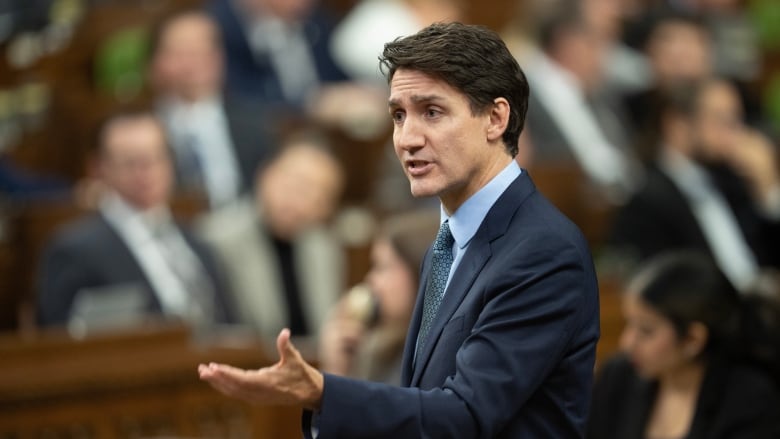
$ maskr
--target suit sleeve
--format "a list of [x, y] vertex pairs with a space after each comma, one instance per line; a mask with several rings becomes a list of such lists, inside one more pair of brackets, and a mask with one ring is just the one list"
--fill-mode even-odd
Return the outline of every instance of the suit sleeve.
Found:
[[54, 240], [45, 251], [39, 269], [37, 285], [37, 318], [39, 326], [47, 326], [64, 325], [68, 320], [75, 295], [81, 289], [88, 286], [90, 278], [89, 269], [83, 261], [84, 257], [65, 239], [59, 237]]
[[[375, 438], [490, 438], [500, 434], [505, 426], [522, 414], [526, 403], [563, 362], [572, 345], [573, 333], [597, 332], [597, 301], [594, 283], [582, 254], [574, 245], [566, 243], [542, 242], [538, 239], [532, 243], [520, 244], [515, 251], [503, 254], [486, 275], [487, 282], [481, 292], [481, 309], [475, 323], [456, 353], [456, 372], [439, 387], [427, 390], [416, 388], [400, 388], [326, 375], [317, 439], [370, 437]], [[574, 389], [567, 398], [583, 397]], [[579, 437], [580, 432], [571, 432], [567, 437]], [[560, 400], [550, 404], [566, 404], [572, 402]], [[438, 344], [444, 343], [444, 333]]]

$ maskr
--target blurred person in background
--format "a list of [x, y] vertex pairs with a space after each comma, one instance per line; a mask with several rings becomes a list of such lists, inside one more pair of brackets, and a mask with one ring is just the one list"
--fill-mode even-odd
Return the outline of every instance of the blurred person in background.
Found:
[[399, 37], [415, 33], [424, 27], [435, 22], [462, 21], [464, 6], [462, 0], [362, 0], [357, 3], [335, 29], [331, 44], [332, 52], [339, 65], [355, 79], [386, 87], [386, 80], [379, 70], [376, 60], [382, 52], [385, 43]]
[[218, 23], [222, 33], [227, 66], [227, 71], [225, 87], [228, 93], [260, 100], [266, 103], [301, 108], [322, 85], [347, 80], [346, 74], [337, 66], [330, 52], [330, 44], [333, 22], [317, 0], [213, 0], [208, 6], [209, 11]]
[[213, 323], [230, 322], [232, 308], [216, 265], [206, 247], [173, 221], [168, 205], [174, 179], [170, 153], [161, 124], [151, 112], [131, 110], [120, 112], [108, 118], [99, 131], [97, 170], [100, 181], [104, 187], [97, 214], [66, 227], [49, 243], [40, 266], [37, 302], [38, 323], [44, 326], [61, 325], [74, 322], [82, 311], [97, 310], [102, 323], [113, 324], [126, 318], [130, 320], [149, 314], [181, 319], [199, 327], [207, 327]]
[[645, 185], [616, 215], [609, 239], [610, 247], [638, 262], [664, 251], [686, 249], [696, 249], [711, 255], [734, 286], [741, 290], [751, 287], [761, 275], [762, 267], [780, 267], [780, 184], [776, 148], [760, 133], [744, 125], [738, 93], [729, 82], [717, 78], [681, 85], [667, 93], [656, 119], [657, 136], [649, 141], [655, 149]]
[[635, 132], [651, 131], [653, 127], [648, 125], [656, 112], [662, 95], [668, 90], [682, 83], [704, 79], [713, 75], [713, 60], [712, 37], [709, 31], [700, 19], [694, 15], [666, 10], [660, 12], [652, 12], [645, 18], [648, 22], [646, 36], [641, 43], [648, 58], [652, 72], [652, 81], [646, 89], [627, 95], [625, 99], [625, 105]]
[[334, 234], [329, 230], [327, 223], [338, 207], [345, 182], [344, 172], [340, 164], [328, 149], [324, 137], [312, 132], [301, 132], [286, 139], [277, 155], [258, 171], [255, 182], [254, 199], [247, 198], [240, 203], [212, 213], [202, 219], [199, 230], [206, 241], [213, 246], [225, 272], [237, 305], [239, 321], [263, 335], [274, 337], [282, 328], [289, 327], [294, 335], [316, 334], [323, 323], [326, 314], [345, 288], [345, 266], [343, 250]]
[[627, 93], [648, 87], [652, 79], [648, 62], [646, 56], [639, 51], [629, 46], [622, 41], [623, 23], [629, 13], [630, 6], [623, 0], [579, 0], [584, 19], [604, 43], [603, 67], [604, 71], [603, 86], [616, 93]]
[[566, 1], [554, 12], [539, 27], [539, 43], [542, 50], [536, 57], [529, 59], [526, 69], [532, 89], [527, 120], [528, 131], [533, 149], [533, 164], [551, 164], [574, 163], [595, 186], [600, 188], [606, 199], [619, 202], [629, 195], [636, 185], [641, 169], [631, 149], [620, 115], [608, 97], [601, 93], [604, 79], [604, 57], [605, 42], [583, 15], [578, 3]]
[[374, 240], [371, 252], [371, 268], [365, 279], [365, 283], [350, 291], [332, 310], [321, 332], [319, 361], [321, 370], [330, 373], [399, 385], [401, 380], [401, 363], [406, 335], [419, 286], [419, 270], [428, 247], [428, 243], [435, 237], [439, 226], [439, 216], [435, 210], [419, 210], [396, 214], [386, 219], [378, 235]]
[[271, 154], [273, 141], [271, 132], [270, 113], [257, 103], [253, 104], [222, 93], [224, 69], [224, 57], [218, 28], [209, 16], [199, 10], [184, 10], [167, 17], [158, 24], [153, 36], [149, 75], [156, 97], [156, 109], [169, 135], [175, 156], [178, 181], [181, 190], [200, 191], [206, 195], [212, 208], [217, 207], [236, 200], [241, 194], [251, 190], [254, 173], [258, 165]]
[[[647, 264], [633, 279], [624, 295], [622, 307], [626, 324], [620, 339], [622, 354], [608, 362], [599, 373], [595, 385], [587, 437], [594, 439], [654, 438], [727, 439], [741, 438], [767, 439], [780, 437], [780, 397], [776, 384], [766, 370], [752, 361], [750, 346], [770, 332], [777, 331], [778, 314], [774, 315], [774, 326], [755, 327], [752, 323], [766, 306], [759, 301], [748, 301], [739, 295], [706, 255], [694, 251], [660, 255]], [[776, 343], [771, 349], [778, 350]]]
[[698, 6], [699, 10], [712, 33], [713, 38], [715, 70], [720, 75], [745, 83], [758, 79], [761, 68], [761, 55], [758, 35], [754, 25], [749, 19], [745, 10], [746, 1], [736, 0], [698, 0]]

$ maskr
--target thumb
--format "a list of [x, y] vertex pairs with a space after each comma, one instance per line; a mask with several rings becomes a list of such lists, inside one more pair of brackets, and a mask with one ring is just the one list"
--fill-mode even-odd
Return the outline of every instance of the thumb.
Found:
[[298, 354], [297, 350], [294, 346], [290, 340], [291, 334], [289, 329], [285, 327], [279, 334], [277, 338], [277, 348], [280, 358], [280, 364], [284, 364], [290, 359]]

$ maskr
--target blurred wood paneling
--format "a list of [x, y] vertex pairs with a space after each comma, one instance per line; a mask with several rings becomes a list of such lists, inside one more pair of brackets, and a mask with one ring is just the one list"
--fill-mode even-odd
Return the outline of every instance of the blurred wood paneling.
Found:
[[228, 363], [245, 368], [256, 368], [272, 363], [265, 354], [266, 344], [258, 341], [232, 341], [228, 348], [218, 342], [198, 345], [194, 343], [188, 330], [179, 326], [151, 325], [133, 332], [97, 335], [76, 340], [63, 333], [52, 332], [40, 333], [34, 337], [0, 337], [0, 430], [1, 438], [138, 438], [143, 437], [300, 438], [300, 410], [279, 407], [259, 408], [226, 398], [198, 379], [196, 369], [198, 364], [213, 361]]

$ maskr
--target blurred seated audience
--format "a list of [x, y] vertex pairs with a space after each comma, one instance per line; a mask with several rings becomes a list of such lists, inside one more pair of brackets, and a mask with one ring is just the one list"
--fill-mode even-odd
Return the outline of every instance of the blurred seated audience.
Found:
[[161, 125], [151, 112], [132, 110], [119, 112], [106, 120], [99, 131], [96, 167], [103, 189], [97, 213], [65, 228], [49, 243], [40, 265], [37, 304], [38, 323], [43, 326], [70, 325], [72, 329], [140, 323], [148, 314], [183, 320], [198, 328], [207, 328], [216, 323], [230, 321], [231, 308], [215, 263], [207, 249], [173, 221], [168, 205], [173, 181], [173, 171], [170, 153]]
[[651, 132], [655, 128], [652, 123], [663, 95], [672, 88], [688, 82], [706, 79], [714, 74], [714, 57], [712, 35], [699, 16], [666, 8], [652, 9], [641, 19], [645, 22], [638, 26], [646, 29], [637, 40], [647, 55], [651, 69], [652, 81], [647, 88], [625, 96], [625, 105], [634, 131], [641, 134]]
[[219, 25], [223, 36], [222, 41], [226, 58], [227, 71], [225, 87], [228, 93], [260, 100], [267, 103], [301, 108], [315, 91], [323, 84], [347, 80], [346, 74], [337, 66], [330, 52], [330, 45], [333, 22], [318, 0], [213, 0], [206, 6]]
[[199, 229], [205, 240], [213, 246], [227, 275], [238, 311], [239, 322], [252, 328], [264, 336], [275, 337], [282, 328], [289, 327], [294, 335], [310, 335], [318, 332], [331, 305], [336, 302], [344, 289], [346, 271], [343, 249], [327, 223], [338, 207], [345, 182], [344, 170], [328, 148], [326, 139], [315, 132], [304, 131], [293, 134], [285, 140], [278, 154], [257, 172], [254, 199], [248, 197], [240, 203], [212, 213], [202, 219]]
[[[650, 51], [659, 49], [666, 53], [649, 54], [653, 57], [666, 57], [665, 66], [653, 66], [656, 75], [660, 72], [655, 67], [662, 67], [667, 78], [659, 77], [657, 82], [664, 88], [663, 82], [668, 84], [669, 75], [691, 73], [691, 67], [704, 61], [699, 55], [706, 51], [706, 75], [714, 74], [727, 78], [738, 87], [746, 109], [746, 118], [753, 124], [762, 122], [762, 111], [759, 99], [752, 85], [759, 77], [762, 67], [757, 26], [749, 21], [746, 7], [750, 2], [738, 0], [698, 0], [689, 2], [663, 1], [651, 6], [630, 25], [636, 37], [633, 39]], [[698, 43], [693, 40], [696, 27], [704, 38]], [[632, 110], [643, 110], [638, 104]], [[684, 80], [697, 79], [680, 77]], [[700, 46], [702, 40], [706, 45]]]
[[645, 184], [635, 196], [616, 213], [609, 239], [609, 247], [622, 256], [639, 262], [664, 251], [686, 249], [696, 249], [710, 254], [734, 286], [740, 290], [750, 287], [760, 276], [762, 267], [780, 268], [780, 182], [776, 148], [761, 134], [743, 125], [741, 107], [738, 94], [730, 83], [716, 78], [679, 86], [667, 93], [656, 119], [656, 137], [648, 142], [655, 150], [654, 159], [649, 168]]
[[459, 0], [360, 0], [340, 22], [334, 31], [331, 46], [333, 56], [344, 71], [348, 72], [352, 78], [374, 84], [385, 85], [387, 81], [379, 69], [378, 58], [384, 48], [384, 44], [399, 37], [412, 34], [434, 22], [463, 21], [463, 1]]
[[712, 34], [713, 40], [715, 71], [720, 75], [746, 83], [758, 78], [761, 68], [761, 56], [758, 32], [754, 25], [751, 21], [745, 8], [746, 2], [739, 0], [698, 0], [698, 8]]
[[[621, 354], [602, 367], [596, 380], [587, 434], [591, 439], [660, 438], [721, 439], [745, 438], [766, 439], [780, 437], [780, 396], [777, 385], [763, 364], [753, 362], [751, 346], [770, 332], [777, 334], [779, 315], [775, 306], [774, 326], [755, 327], [752, 323], [765, 308], [760, 301], [745, 302], [706, 255], [695, 252], [680, 252], [659, 256], [646, 264], [633, 279], [623, 297], [623, 312], [626, 324], [620, 338]], [[778, 344], [771, 346], [777, 354]]]
[[198, 191], [206, 195], [212, 207], [217, 207], [233, 201], [251, 189], [254, 173], [258, 165], [271, 154], [273, 145], [271, 112], [258, 103], [253, 104], [229, 94], [223, 95], [224, 59], [219, 31], [210, 16], [197, 10], [184, 10], [167, 17], [158, 24], [153, 36], [149, 75], [156, 97], [156, 109], [168, 133], [174, 151], [178, 181], [181, 190]]
[[529, 59], [525, 69], [533, 91], [531, 95], [526, 123], [533, 149], [534, 165], [573, 163], [580, 167], [594, 185], [601, 189], [606, 199], [620, 203], [636, 186], [641, 169], [630, 146], [619, 111], [614, 107], [616, 103], [601, 93], [604, 76], [604, 42], [583, 15], [576, 2], [563, 2], [565, 8], [553, 12], [539, 27], [539, 41], [542, 51], [535, 57]]
[[604, 71], [604, 86], [617, 93], [625, 94], [647, 88], [652, 81], [652, 77], [646, 55], [624, 43], [621, 39], [623, 32], [624, 20], [628, 17], [631, 7], [630, 3], [623, 0], [578, 0], [581, 4], [584, 18], [604, 43], [603, 67]]
[[419, 273], [423, 258], [438, 230], [439, 216], [437, 211], [430, 209], [400, 213], [386, 219], [374, 240], [371, 251], [371, 268], [362, 284], [353, 287], [332, 309], [321, 331], [319, 360], [321, 370], [330, 373], [392, 384], [400, 384], [401, 361], [407, 332], [419, 288]]

